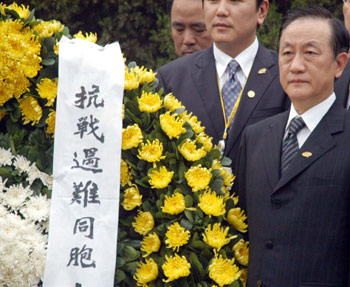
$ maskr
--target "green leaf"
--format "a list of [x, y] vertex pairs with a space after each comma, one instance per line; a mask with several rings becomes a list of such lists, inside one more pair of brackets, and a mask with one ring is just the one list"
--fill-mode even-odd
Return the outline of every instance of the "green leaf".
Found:
[[42, 64], [45, 66], [49, 66], [55, 64], [55, 59], [51, 58], [47, 58], [42, 60]]
[[214, 180], [215, 181], [210, 184], [210, 188], [215, 191], [219, 194], [223, 194], [221, 190], [223, 185], [223, 181], [222, 177], [220, 178], [218, 178]]
[[116, 283], [118, 283], [126, 279], [126, 275], [125, 274], [122, 270], [118, 269], [116, 269], [116, 272], [115, 277]]
[[123, 258], [126, 262], [130, 262], [135, 260], [139, 258], [140, 256], [140, 252], [136, 250], [136, 249], [131, 246], [126, 245], [123, 250], [122, 252], [122, 256]]
[[221, 160], [221, 164], [224, 166], [231, 166], [232, 162], [232, 161], [231, 159], [227, 157], [223, 157]]
[[125, 262], [126, 263], [124, 259], [123, 258], [118, 256], [116, 260], [116, 268], [120, 268], [120, 267], [124, 266]]
[[191, 230], [193, 226], [193, 224], [189, 221], [183, 218], [180, 222], [180, 225], [188, 230]]
[[185, 210], [184, 213], [187, 219], [193, 224], [194, 223], [194, 219], [191, 211], [187, 210]]
[[9, 177], [11, 176], [11, 172], [6, 168], [1, 167], [0, 170], [0, 176]]

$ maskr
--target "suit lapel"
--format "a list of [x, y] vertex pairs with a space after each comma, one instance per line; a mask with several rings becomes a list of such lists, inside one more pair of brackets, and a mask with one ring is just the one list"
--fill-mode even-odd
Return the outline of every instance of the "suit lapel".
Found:
[[[193, 68], [192, 76], [197, 88], [199, 96], [204, 104], [204, 108], [206, 112], [207, 116], [210, 120], [215, 129], [216, 135], [216, 139], [221, 139], [222, 135], [224, 131], [224, 123], [223, 114], [219, 112], [213, 113], [213, 111], [222, 111], [218, 87], [216, 69], [214, 56], [213, 51], [213, 46], [204, 52], [198, 59]], [[187, 96], [193, 96], [192, 94]]]
[[279, 180], [280, 174], [280, 164], [281, 150], [282, 140], [284, 135], [286, 123], [288, 119], [289, 110], [275, 117], [275, 121], [269, 125], [264, 136], [264, 143], [265, 141], [264, 148], [263, 157], [266, 171], [272, 188], [276, 186]]
[[[239, 106], [233, 123], [229, 130], [229, 135], [228, 141], [227, 154], [229, 153], [238, 139], [243, 130], [256, 107], [258, 103], [264, 95], [265, 91], [273, 80], [277, 76], [277, 72], [274, 59], [272, 57], [271, 52], [259, 43], [259, 48], [250, 73], [243, 91], [241, 101]], [[255, 96], [251, 98], [247, 96], [250, 91], [254, 91]]]
[[346, 110], [340, 109], [334, 109], [338, 105], [334, 104], [315, 129], [301, 148], [293, 161], [290, 166], [285, 172], [274, 189], [273, 192], [277, 191], [291, 180], [333, 148], [337, 145], [333, 137], [333, 134], [340, 132], [343, 130], [344, 119]]

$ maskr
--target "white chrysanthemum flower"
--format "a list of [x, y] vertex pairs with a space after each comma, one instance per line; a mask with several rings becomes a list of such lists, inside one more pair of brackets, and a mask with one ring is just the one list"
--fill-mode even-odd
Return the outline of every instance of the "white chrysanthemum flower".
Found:
[[41, 179], [42, 174], [40, 170], [37, 168], [35, 164], [32, 164], [29, 168], [27, 174], [28, 172], [28, 176], [27, 181], [28, 181], [30, 185], [37, 179]]
[[13, 164], [15, 167], [15, 168], [20, 170], [20, 174], [22, 174], [24, 172], [28, 172], [31, 164], [31, 162], [27, 160], [24, 156], [18, 155], [17, 155]]
[[10, 207], [14, 210], [18, 210], [24, 203], [28, 197], [32, 195], [32, 191], [29, 186], [28, 186], [24, 188], [21, 183], [20, 185], [13, 185], [7, 188], [7, 192], [5, 193], [0, 194], [0, 199], [1, 197], [4, 203], [4, 204]]
[[41, 173], [40, 180], [41, 178], [42, 183], [50, 189], [52, 190], [53, 182], [53, 176], [51, 176], [45, 173]]
[[45, 196], [40, 195], [38, 196], [32, 197], [27, 201], [25, 205], [21, 210], [22, 213], [24, 217], [30, 219], [34, 221], [39, 221], [39, 222], [47, 220], [49, 218], [50, 210], [50, 200]]
[[43, 234], [34, 222], [24, 219], [19, 216], [12, 213], [8, 213], [3, 216], [0, 216], [0, 242], [1, 240], [0, 249], [0, 286], [18, 287], [27, 286], [36, 286], [43, 274], [46, 254], [46, 248], [47, 236]]
[[12, 160], [14, 157], [10, 150], [7, 150], [3, 148], [0, 148], [0, 166], [9, 165], [13, 164], [12, 163]]

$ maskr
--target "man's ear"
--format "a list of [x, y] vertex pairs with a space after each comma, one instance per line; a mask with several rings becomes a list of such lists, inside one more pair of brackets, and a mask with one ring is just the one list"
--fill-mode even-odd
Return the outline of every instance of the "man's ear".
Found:
[[336, 57], [336, 59], [335, 59], [337, 67], [336, 66], [335, 78], [340, 78], [344, 69], [345, 69], [347, 63], [348, 57], [347, 53], [343, 52], [344, 53], [339, 53]]
[[267, 15], [269, 7], [269, 1], [267, 0], [263, 0], [258, 9], [258, 19], [257, 24], [259, 25], [263, 24], [264, 21]]

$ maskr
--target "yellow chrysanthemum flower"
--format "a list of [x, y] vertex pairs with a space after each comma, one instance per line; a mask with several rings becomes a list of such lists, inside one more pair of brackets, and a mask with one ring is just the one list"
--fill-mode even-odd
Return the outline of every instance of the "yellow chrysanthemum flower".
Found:
[[52, 80], [48, 78], [43, 78], [37, 86], [37, 89], [38, 93], [41, 97], [42, 98], [47, 99], [46, 107], [47, 106], [53, 106], [55, 100], [57, 95], [58, 80], [57, 78], [53, 80]]
[[172, 171], [168, 171], [166, 167], [164, 166], [163, 166], [159, 168], [159, 170], [154, 169], [153, 171], [149, 173], [149, 178], [150, 176], [149, 182], [152, 188], [162, 189], [163, 188], [167, 187], [171, 181], [174, 174], [174, 172]]
[[97, 33], [85, 33], [85, 35], [81, 32], [83, 31], [80, 31], [73, 36], [73, 37], [79, 39], [81, 39], [89, 41], [93, 43], [96, 43], [97, 41]]
[[243, 285], [243, 287], [246, 287], [247, 282], [248, 270], [247, 268], [242, 268], [241, 270], [241, 274], [239, 279], [240, 279]]
[[178, 252], [180, 247], [188, 243], [188, 241], [190, 237], [190, 232], [184, 228], [180, 226], [179, 222], [175, 222], [175, 223], [169, 226], [167, 231], [166, 234], [167, 239], [165, 241], [167, 248], [172, 248], [173, 250]]
[[220, 172], [219, 175], [221, 175], [223, 178], [223, 184], [227, 187], [232, 187], [235, 176], [233, 174], [231, 169], [226, 167], [223, 167]]
[[137, 282], [137, 286], [148, 287], [148, 283], [154, 280], [158, 277], [158, 266], [155, 261], [151, 258], [152, 259], [146, 259], [144, 264], [143, 262], [138, 263], [138, 267], [134, 276], [133, 277]]
[[41, 49], [39, 38], [35, 36], [29, 27], [23, 27], [23, 23], [17, 19], [16, 21], [9, 20], [0, 22], [0, 67], [0, 107], [9, 100], [14, 97], [18, 99], [27, 91], [28, 91], [31, 84], [28, 78], [32, 78], [36, 76], [41, 67], [41, 59], [40, 55]]
[[199, 200], [200, 202], [198, 205], [204, 213], [210, 216], [220, 216], [225, 214], [225, 206], [224, 197], [222, 196], [217, 196], [215, 192], [209, 189], [199, 196]]
[[137, 185], [134, 184], [129, 188], [124, 191], [124, 200], [122, 204], [123, 208], [126, 210], [132, 210], [138, 206], [141, 206], [142, 202], [142, 195], [140, 195]]
[[186, 209], [184, 196], [180, 193], [178, 192], [170, 196], [165, 196], [164, 205], [162, 208], [162, 212], [174, 215], [178, 214], [182, 212]]
[[57, 55], [59, 55], [59, 44], [57, 39], [56, 38], [56, 43], [53, 48], [54, 53]]
[[175, 138], [179, 138], [180, 135], [186, 132], [186, 130], [183, 126], [185, 122], [178, 118], [177, 114], [172, 114], [171, 116], [170, 112], [166, 112], [165, 114], [160, 115], [159, 119], [162, 130], [165, 132], [170, 139]]
[[143, 138], [141, 130], [137, 124], [133, 124], [135, 125], [129, 126], [122, 131], [122, 149], [125, 150], [127, 150], [136, 147], [142, 142]]
[[6, 15], [5, 10], [6, 7], [7, 9], [7, 5], [2, 3], [0, 3], [0, 10], [1, 14], [5, 16]]
[[122, 108], [122, 118], [124, 121], [125, 117], [125, 106], [123, 103]]
[[158, 252], [160, 248], [161, 242], [157, 234], [155, 232], [150, 234], [149, 234], [143, 238], [143, 239], [141, 243], [141, 250], [145, 252], [146, 253], [142, 256], [145, 257], [146, 257], [150, 255], [150, 254], [154, 252]]
[[20, 100], [19, 107], [21, 111], [23, 119], [23, 123], [26, 124], [31, 123], [33, 126], [39, 122], [42, 116], [42, 109], [39, 104], [37, 100], [33, 97], [29, 96], [27, 96]]
[[195, 165], [197, 166], [193, 166], [185, 173], [185, 177], [189, 186], [191, 187], [193, 192], [206, 189], [208, 187], [211, 180], [212, 176], [211, 170], [206, 169], [208, 168], [203, 167], [200, 165]]
[[213, 138], [209, 136], [202, 132], [203, 133], [198, 134], [197, 137], [197, 141], [202, 144], [203, 144], [204, 148], [205, 151], [208, 152], [213, 148], [212, 140]]
[[235, 238], [236, 236], [227, 237], [228, 231], [229, 231], [229, 227], [225, 228], [221, 227], [221, 223], [215, 223], [211, 229], [211, 225], [210, 223], [206, 229], [205, 228], [205, 232], [203, 235], [203, 240], [205, 243], [218, 251], [225, 245], [229, 243], [231, 239]]
[[55, 110], [51, 109], [50, 108], [50, 112], [47, 119], [46, 118], [47, 129], [47, 133], [52, 135], [52, 137], [54, 137], [55, 131], [56, 112]]
[[228, 221], [230, 225], [234, 226], [237, 230], [243, 233], [247, 232], [247, 227], [248, 227], [245, 221], [247, 218], [246, 214], [245, 216], [243, 209], [242, 211], [239, 207], [234, 208], [230, 209], [227, 215], [227, 221]]
[[154, 219], [151, 213], [149, 212], [144, 212], [140, 210], [138, 210], [138, 214], [135, 218], [135, 220], [132, 224], [136, 232], [142, 235], [146, 235], [147, 234], [153, 229], [154, 225]]
[[192, 113], [188, 114], [187, 115], [187, 111], [181, 113], [180, 118], [184, 120], [184, 121], [189, 123], [191, 126], [193, 130], [196, 134], [200, 134], [200, 133], [204, 132], [205, 129], [206, 128], [201, 126], [201, 122], [197, 120], [197, 118], [196, 116], [192, 116]]
[[121, 173], [120, 178], [121, 186], [124, 186], [128, 184], [132, 179], [132, 173], [131, 173], [129, 165], [122, 159], [121, 160]]
[[215, 256], [215, 258], [214, 258], [209, 266], [209, 277], [213, 280], [221, 287], [225, 285], [228, 285], [232, 283], [240, 277], [241, 273], [239, 269], [234, 263], [234, 258], [230, 260], [228, 259], [223, 259], [221, 255], [219, 256]]
[[24, 19], [29, 19], [27, 18], [31, 15], [30, 14], [29, 6], [24, 6], [23, 4], [20, 6], [18, 6], [15, 2], [11, 4], [6, 7], [11, 10], [15, 10], [20, 17]]
[[207, 153], [204, 149], [204, 147], [197, 149], [197, 147], [195, 143], [196, 142], [189, 139], [187, 139], [183, 141], [178, 148], [180, 152], [185, 159], [189, 161], [196, 161], [204, 157]]
[[42, 21], [37, 25], [33, 28], [33, 29], [39, 33], [41, 39], [42, 38], [47, 38], [51, 37], [57, 32], [62, 32], [64, 28], [64, 25], [59, 21], [53, 20], [51, 21]]
[[184, 108], [184, 107], [181, 102], [174, 97], [172, 93], [168, 93], [164, 98], [164, 107], [172, 112], [179, 108]]
[[247, 242], [242, 239], [241, 238], [233, 247], [233, 252], [234, 250], [236, 260], [242, 265], [246, 266], [248, 265], [249, 257], [249, 246], [248, 248], [249, 242]]
[[138, 157], [138, 158], [155, 164], [155, 162], [160, 161], [160, 160], [165, 158], [165, 156], [162, 156], [163, 148], [163, 146], [161, 142], [157, 139], [152, 142], [151, 143], [148, 139], [146, 144], [142, 143], [141, 146], [138, 151], [139, 152]]
[[177, 279], [181, 277], [186, 277], [190, 274], [190, 270], [191, 266], [190, 264], [185, 257], [185, 256], [180, 257], [177, 253], [173, 256], [167, 257], [169, 256], [165, 255], [166, 262], [162, 265], [162, 267], [164, 274], [169, 279], [165, 280], [163, 279], [164, 282], [170, 282]]
[[135, 73], [129, 72], [128, 68], [129, 67], [125, 66], [125, 77], [124, 86], [124, 90], [133, 90], [138, 88], [139, 86], [139, 82], [137, 76], [136, 77]]
[[154, 73], [152, 69], [148, 70], [143, 67], [136, 66], [131, 69], [130, 72], [133, 73], [138, 80], [139, 84], [143, 85], [146, 82], [150, 83], [153, 82], [157, 73]]
[[138, 97], [138, 102], [140, 111], [143, 112], [147, 112], [152, 113], [158, 111], [162, 106], [162, 101], [160, 98], [159, 94], [155, 93], [150, 93], [143, 91], [142, 92], [141, 97]]

